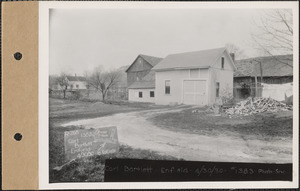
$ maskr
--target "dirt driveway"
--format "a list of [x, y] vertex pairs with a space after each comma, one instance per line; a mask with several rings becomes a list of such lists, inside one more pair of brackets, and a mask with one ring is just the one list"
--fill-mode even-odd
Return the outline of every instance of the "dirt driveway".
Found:
[[136, 112], [122, 113], [97, 118], [74, 121], [63, 124], [64, 127], [71, 126], [81, 126], [85, 128], [99, 128], [109, 126], [117, 126], [118, 130], [119, 143], [127, 145], [136, 148], [147, 149], [187, 160], [196, 161], [215, 161], [256, 162], [283, 163], [292, 162], [292, 141], [289, 139], [270, 140], [268, 141], [252, 139], [248, 139], [234, 132], [228, 134], [214, 135], [205, 135], [172, 131], [160, 127], [153, 124], [148, 118], [164, 113], [178, 112], [188, 108], [185, 106], [177, 106], [172, 108], [160, 109], [156, 109]]

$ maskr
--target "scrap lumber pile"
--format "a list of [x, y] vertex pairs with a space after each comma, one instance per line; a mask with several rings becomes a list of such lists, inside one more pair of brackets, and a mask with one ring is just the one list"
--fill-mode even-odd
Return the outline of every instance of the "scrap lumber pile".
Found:
[[274, 112], [292, 110], [292, 106], [290, 106], [278, 101], [271, 98], [267, 98], [262, 97], [258, 98], [249, 98], [236, 104], [233, 108], [229, 108], [224, 112], [230, 116], [235, 115], [239, 115], [246, 116], [258, 113], [267, 112]]

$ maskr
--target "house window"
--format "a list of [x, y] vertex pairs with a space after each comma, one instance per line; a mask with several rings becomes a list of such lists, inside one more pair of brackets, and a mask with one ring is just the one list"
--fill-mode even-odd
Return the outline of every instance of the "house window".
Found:
[[216, 82], [216, 97], [219, 97], [219, 95], [220, 83], [218, 82]]
[[170, 94], [170, 80], [166, 80], [165, 83], [165, 94]]
[[79, 87], [79, 85], [77, 83], [76, 86], [77, 90]]
[[221, 59], [221, 68], [224, 69], [225, 60], [223, 56]]
[[150, 97], [154, 97], [154, 91], [150, 91]]
[[73, 84], [72, 83], [70, 87], [71, 87], [72, 90], [73, 88]]
[[139, 92], [139, 98], [142, 98], [143, 96], [143, 92]]

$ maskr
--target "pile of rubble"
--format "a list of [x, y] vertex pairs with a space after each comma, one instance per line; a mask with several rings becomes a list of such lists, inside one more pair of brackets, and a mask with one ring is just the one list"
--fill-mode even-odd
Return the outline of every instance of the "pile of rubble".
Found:
[[271, 98], [267, 98], [262, 97], [258, 98], [249, 98], [236, 104], [235, 106], [226, 110], [224, 112], [230, 116], [235, 115], [239, 115], [246, 116], [258, 113], [267, 112], [274, 112], [292, 110], [292, 106], [290, 106], [278, 101]]

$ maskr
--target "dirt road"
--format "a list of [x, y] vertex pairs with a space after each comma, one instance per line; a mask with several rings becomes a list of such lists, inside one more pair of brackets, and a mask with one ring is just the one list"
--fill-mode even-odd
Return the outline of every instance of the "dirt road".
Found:
[[212, 136], [189, 133], [177, 132], [164, 129], [156, 126], [147, 119], [147, 118], [167, 112], [178, 112], [187, 107], [178, 106], [173, 108], [161, 109], [155, 109], [146, 111], [123, 113], [98, 118], [74, 121], [61, 125], [64, 126], [82, 126], [85, 128], [99, 128], [109, 126], [117, 126], [118, 132], [119, 142], [130, 146], [134, 148], [149, 149], [160, 153], [169, 155], [187, 160], [196, 161], [214, 161], [257, 162], [280, 163], [292, 162], [291, 151], [292, 153], [292, 141], [287, 139], [282, 139], [274, 141], [266, 141], [253, 139], [248, 139], [234, 132], [227, 135], [220, 135]]

